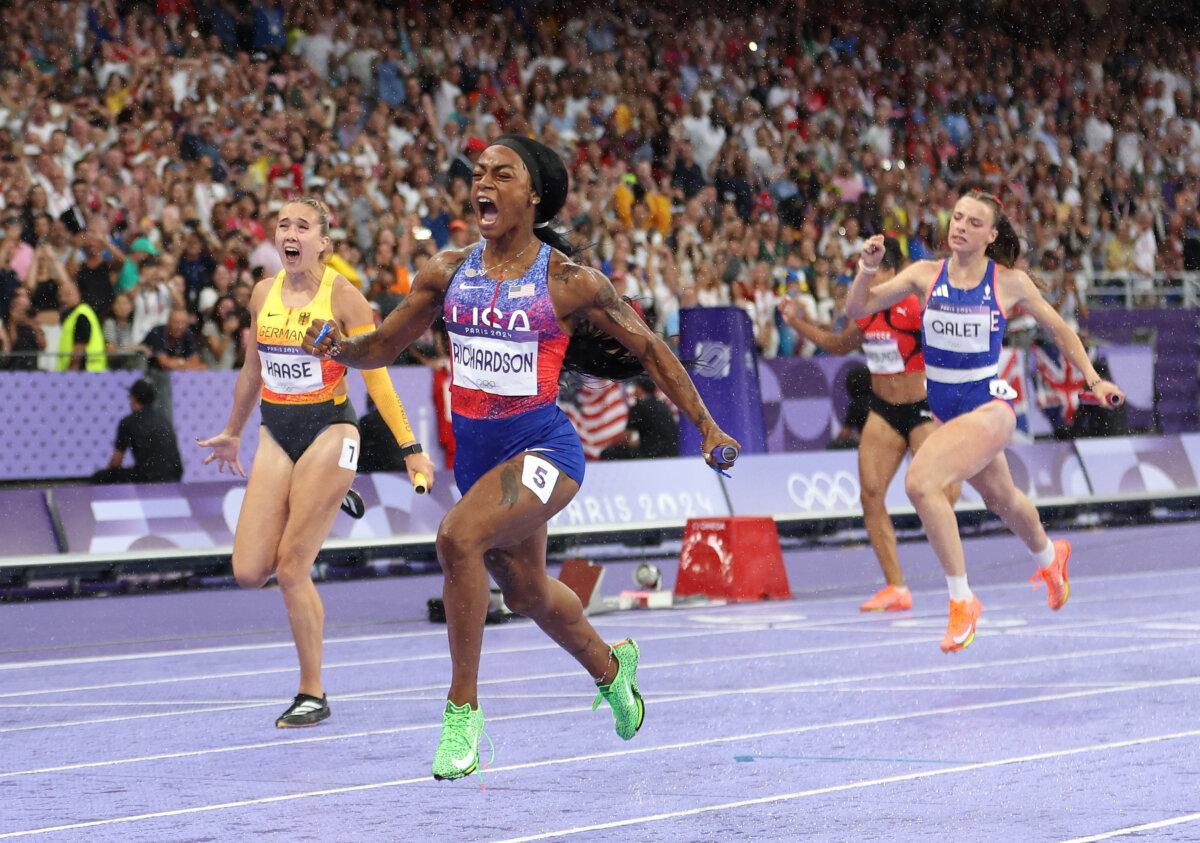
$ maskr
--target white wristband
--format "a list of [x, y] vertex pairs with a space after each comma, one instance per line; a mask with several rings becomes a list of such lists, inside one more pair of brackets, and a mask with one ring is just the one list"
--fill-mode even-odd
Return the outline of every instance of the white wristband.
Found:
[[865, 275], [870, 275], [875, 274], [878, 270], [880, 266], [870, 267], [865, 266], [861, 258], [860, 259], [857, 264], [858, 272]]

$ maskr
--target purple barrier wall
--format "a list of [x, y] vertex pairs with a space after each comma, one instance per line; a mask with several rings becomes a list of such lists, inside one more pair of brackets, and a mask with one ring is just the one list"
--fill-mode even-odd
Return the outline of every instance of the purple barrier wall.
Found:
[[[118, 422], [129, 411], [127, 389], [139, 373], [122, 371], [103, 373], [0, 372], [0, 391], [9, 396], [10, 422], [0, 427], [0, 480], [86, 477], [107, 463]], [[768, 452], [823, 449], [839, 428], [848, 403], [845, 387], [845, 371], [860, 362], [859, 357], [765, 359], [758, 368]], [[171, 374], [171, 397], [174, 421], [184, 463], [184, 482], [222, 479], [215, 466], [202, 464], [206, 452], [194, 445], [196, 439], [215, 435], [226, 423], [236, 372], [189, 372]], [[1153, 404], [1149, 373], [1155, 371], [1162, 390], [1162, 377], [1145, 346], [1118, 346], [1106, 348], [1115, 376], [1129, 394], [1129, 421], [1134, 428], [1149, 426]], [[417, 435], [438, 467], [444, 463], [437, 441], [430, 371], [423, 367], [395, 367], [390, 370]], [[1188, 417], [1193, 429], [1196, 379], [1194, 363], [1189, 380], [1177, 372], [1170, 381], [1172, 392], [1162, 394], [1164, 429], [1171, 418], [1180, 430]], [[259, 415], [255, 408], [243, 434], [242, 461], [248, 468], [257, 447]], [[365, 411], [365, 388], [360, 377], [352, 374], [348, 380], [352, 402], [360, 413]], [[1049, 425], [1035, 407], [1030, 409], [1031, 433], [1049, 433]], [[1180, 401], [1193, 404], [1192, 416], [1177, 412]], [[1191, 398], [1178, 398], [1184, 388], [1191, 390]]]
[[[839, 430], [849, 402], [844, 383], [848, 370], [864, 363], [860, 354], [843, 357], [781, 358], [760, 361], [759, 367], [768, 450], [772, 453], [823, 449]], [[1108, 346], [1102, 350], [1113, 371], [1113, 376], [1127, 392], [1129, 426], [1134, 429], [1149, 429], [1153, 423], [1153, 394], [1154, 352], [1145, 345]], [[1012, 384], [1027, 400], [1028, 435], [1033, 436], [1051, 435], [1051, 424], [1037, 406], [1033, 392], [1032, 355], [1025, 355], [1024, 379]]]
[[[826, 451], [773, 455], [744, 455], [728, 479], [721, 479], [698, 458], [590, 463], [580, 493], [551, 523], [552, 532], [563, 534], [624, 528], [644, 524], [683, 524], [687, 518], [739, 514], [793, 518], [861, 515], [856, 451]], [[55, 490], [71, 553], [107, 553], [174, 548], [197, 550], [230, 548], [244, 491], [244, 482], [220, 482], [59, 488]], [[1200, 492], [1200, 433], [1182, 436], [1043, 442], [1013, 446], [1006, 451], [1015, 483], [1036, 502], [1087, 496], [1186, 491]], [[460, 497], [449, 477], [443, 477], [430, 495], [417, 496], [402, 475], [377, 474], [360, 476], [355, 484], [367, 506], [367, 515], [357, 522], [339, 512], [330, 538], [364, 543], [400, 536], [431, 540], [444, 514]], [[17, 517], [0, 520], [0, 556], [54, 553], [45, 507], [36, 508], [35, 490], [14, 490], [28, 495], [13, 497]], [[913, 512], [903, 489], [904, 465], [888, 490], [887, 503], [892, 512]], [[978, 496], [968, 486], [961, 500], [967, 506], [981, 505]], [[8, 507], [9, 498], [0, 493], [0, 505]]]
[[[9, 421], [0, 427], [0, 480], [88, 477], [106, 464], [112, 452], [117, 424], [129, 411], [128, 388], [140, 375], [135, 371], [95, 373], [0, 372], [0, 391], [8, 397]], [[170, 379], [172, 413], [184, 466], [185, 482], [221, 479], [215, 465], [203, 466], [205, 451], [195, 446], [195, 440], [217, 434], [226, 423], [237, 372], [174, 372]], [[436, 422], [432, 400], [432, 373], [423, 366], [391, 367], [390, 372], [408, 411], [411, 425], [437, 468], [445, 462], [436, 438]], [[241, 460], [248, 470], [258, 443], [259, 414], [255, 407], [243, 433]], [[348, 380], [351, 399], [360, 415], [366, 411], [366, 390], [361, 378], [352, 372]]]
[[5, 395], [7, 421], [0, 428], [0, 480], [16, 480], [52, 477], [87, 477], [106, 464], [112, 452], [117, 421], [129, 412], [128, 387], [139, 377], [138, 373], [121, 371], [105, 373], [0, 372], [0, 393]]
[[1155, 349], [1156, 354], [1154, 384], [1159, 396], [1158, 406], [1163, 433], [1176, 433], [1197, 430], [1200, 425], [1197, 406], [1200, 399], [1200, 385], [1197, 380], [1197, 367], [1200, 362], [1200, 311], [1181, 309], [1147, 309], [1143, 310], [1092, 310], [1087, 321], [1087, 327], [1094, 335], [1111, 343], [1130, 343], [1137, 332], [1152, 329], [1156, 332]]
[[844, 415], [849, 402], [845, 387], [846, 372], [856, 366], [863, 365], [861, 357], [823, 357], [808, 358], [779, 358], [760, 361], [759, 370], [768, 449], [771, 453], [823, 449], [841, 426], [838, 419]]
[[0, 489], [0, 556], [19, 556], [58, 553], [58, 547], [44, 493], [41, 489]]
[[1076, 445], [1094, 494], [1100, 496], [1114, 496], [1141, 493], [1161, 494], [1197, 488], [1200, 475], [1200, 436], [1191, 434], [1186, 436], [1167, 436], [1087, 439], [1077, 440]]
[[[138, 550], [231, 548], [245, 488], [244, 481], [223, 481], [193, 483], [63, 487], [56, 492], [70, 552], [108, 553]], [[380, 473], [360, 476], [354, 483], [368, 509], [364, 517], [357, 521], [339, 511], [329, 538], [365, 541], [401, 535], [433, 536], [442, 518], [459, 496], [453, 484], [444, 474], [429, 495], [417, 495], [403, 475]]]
[[[227, 421], [237, 372], [186, 372], [171, 375], [173, 416], [184, 465], [184, 481], [191, 482], [222, 479], [214, 464], [203, 466], [203, 458], [209, 452], [195, 445], [195, 439], [209, 437], [219, 432]], [[432, 399], [432, 372], [424, 366], [402, 366], [388, 369], [406, 408], [412, 429], [438, 469], [444, 465], [444, 458], [436, 436], [436, 421]], [[248, 471], [258, 444], [260, 418], [257, 406], [248, 420], [242, 439], [241, 463]], [[347, 379], [350, 399], [360, 417], [366, 412], [366, 389], [361, 377], [352, 371]]]
[[[748, 456], [739, 460], [732, 479], [723, 481], [729, 494], [733, 511], [740, 515], [768, 515], [779, 517], [861, 516], [858, 453], [854, 451], [826, 451], [764, 456]], [[1009, 447], [1007, 454], [1015, 484], [1035, 501], [1064, 497], [1086, 497], [1089, 493], [1087, 480], [1070, 442], [1039, 442]], [[907, 458], [888, 487], [886, 503], [892, 512], [914, 512], [903, 487], [908, 463]], [[980, 497], [968, 486], [963, 489], [961, 503], [982, 505]]]

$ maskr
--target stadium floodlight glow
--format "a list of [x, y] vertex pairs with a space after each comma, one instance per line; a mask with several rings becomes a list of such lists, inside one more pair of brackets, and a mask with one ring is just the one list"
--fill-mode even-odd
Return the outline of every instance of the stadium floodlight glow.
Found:
[[749, 42], [748, 47], [751, 52], [756, 52], [758, 49], [758, 44], [754, 41]]

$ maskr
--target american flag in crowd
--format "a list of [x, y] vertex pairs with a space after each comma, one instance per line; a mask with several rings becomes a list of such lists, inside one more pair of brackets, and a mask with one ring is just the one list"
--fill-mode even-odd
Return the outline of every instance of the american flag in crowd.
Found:
[[579, 387], [573, 403], [563, 402], [562, 407], [580, 436], [587, 459], [597, 459], [604, 448], [620, 440], [627, 426], [628, 414], [628, 404], [623, 386], [616, 382], [605, 380], [586, 381]]
[[1038, 405], [1043, 408], [1060, 407], [1064, 424], [1071, 426], [1080, 402], [1079, 397], [1086, 387], [1086, 380], [1082, 372], [1076, 368], [1053, 346], [1045, 347], [1040, 343], [1035, 343], [1032, 347], [1036, 371], [1035, 386]]

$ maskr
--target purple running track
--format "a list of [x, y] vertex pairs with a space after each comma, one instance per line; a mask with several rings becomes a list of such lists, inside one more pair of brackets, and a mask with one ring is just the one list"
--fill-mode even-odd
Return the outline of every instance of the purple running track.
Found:
[[[271, 725], [294, 691], [295, 659], [278, 593], [209, 591], [5, 606], [0, 634], [0, 837], [66, 840], [487, 840], [584, 838], [589, 840], [802, 839], [925, 839], [963, 834], [982, 840], [1067, 840], [1112, 832], [1163, 839], [1199, 840], [1200, 583], [1194, 553], [1200, 525], [1177, 525], [1073, 533], [1072, 599], [1058, 614], [1025, 581], [1033, 565], [1011, 536], [968, 540], [972, 583], [986, 606], [976, 642], [951, 657], [938, 651], [946, 614], [944, 583], [925, 544], [900, 547], [917, 602], [912, 612], [864, 616], [855, 608], [879, 577], [866, 547], [790, 550], [786, 555], [794, 601], [605, 614], [594, 623], [611, 640], [633, 635], [643, 649], [639, 678], [648, 703], [647, 724], [632, 742], [617, 738], [607, 708], [591, 712], [593, 688], [575, 663], [526, 620], [487, 628], [480, 695], [497, 755], [481, 779], [435, 783], [428, 774], [449, 672], [443, 628], [424, 620], [424, 601], [441, 590], [435, 576], [322, 584], [327, 616], [326, 681], [334, 716], [314, 729], [278, 731]], [[606, 593], [630, 583], [631, 563], [607, 565]]]

